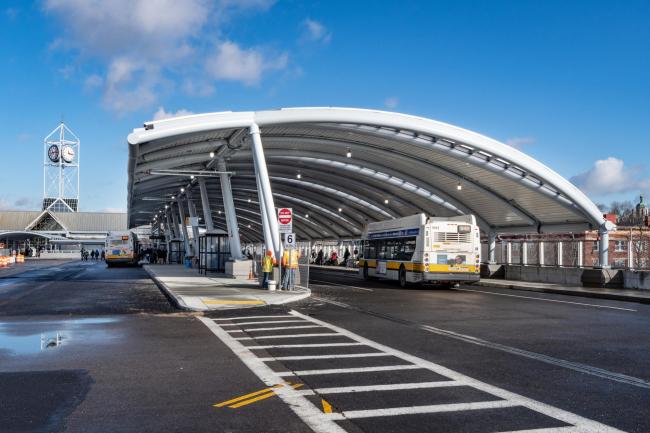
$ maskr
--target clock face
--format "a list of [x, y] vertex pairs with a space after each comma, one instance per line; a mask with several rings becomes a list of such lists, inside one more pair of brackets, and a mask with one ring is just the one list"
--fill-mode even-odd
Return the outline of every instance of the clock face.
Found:
[[53, 162], [58, 162], [59, 160], [59, 149], [57, 145], [51, 145], [48, 149], [48, 155], [49, 159]]
[[71, 146], [65, 145], [62, 149], [61, 156], [64, 161], [68, 163], [70, 163], [73, 161], [75, 154], [74, 150]]

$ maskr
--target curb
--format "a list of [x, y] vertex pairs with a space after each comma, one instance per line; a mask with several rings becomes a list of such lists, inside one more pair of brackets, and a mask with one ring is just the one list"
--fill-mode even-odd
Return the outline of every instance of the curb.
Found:
[[588, 298], [612, 300], [645, 304], [650, 304], [650, 298], [644, 297], [638, 297], [626, 295], [620, 295], [612, 293], [602, 293], [586, 291], [570, 291], [559, 289], [540, 287], [533, 287], [521, 286], [514, 284], [502, 284], [487, 282], [483, 282], [479, 281], [474, 283], [473, 286], [478, 286], [496, 288], [501, 288], [522, 291], [556, 294]]
[[173, 291], [172, 291], [165, 285], [163, 281], [158, 278], [155, 274], [150, 271], [145, 264], [142, 268], [161, 291], [165, 296], [176, 308], [187, 311], [198, 311], [191, 308], [186, 305], [181, 299], [174, 295]]

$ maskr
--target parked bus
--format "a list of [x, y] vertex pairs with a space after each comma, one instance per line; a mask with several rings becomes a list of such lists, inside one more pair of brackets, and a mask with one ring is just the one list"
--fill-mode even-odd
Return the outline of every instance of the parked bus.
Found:
[[109, 232], [106, 239], [105, 248], [105, 260], [108, 267], [111, 267], [118, 264], [129, 265], [137, 265], [140, 260], [138, 239], [135, 233], [128, 231]]
[[449, 286], [458, 282], [471, 282], [478, 281], [480, 277], [480, 233], [474, 215], [465, 215], [453, 217], [427, 217], [424, 213], [411, 216], [368, 224], [364, 231], [362, 256], [359, 261], [359, 271], [366, 280], [373, 277], [398, 281], [402, 288], [411, 283], [420, 283], [429, 282]]

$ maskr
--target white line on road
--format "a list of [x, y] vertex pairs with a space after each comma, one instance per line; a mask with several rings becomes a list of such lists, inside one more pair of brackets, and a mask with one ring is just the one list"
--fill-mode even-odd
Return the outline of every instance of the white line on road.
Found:
[[[257, 336], [254, 338], [255, 340], [264, 339], [270, 339], [293, 338], [317, 337], [332, 336], [341, 336], [337, 333], [317, 333], [313, 334], [303, 334], [281, 335], [271, 335]], [[241, 337], [234, 340], [252, 340], [254, 337]]]
[[584, 431], [574, 426], [568, 426], [566, 427], [556, 427], [535, 429], [521, 430], [512, 431], [504, 432], [499, 433], [581, 433]]
[[266, 362], [275, 361], [306, 360], [329, 359], [356, 358], [379, 357], [392, 356], [388, 354], [381, 352], [374, 352], [370, 353], [346, 354], [311, 355], [293, 356], [272, 357], [260, 358], [261, 360]]
[[[322, 283], [326, 283], [328, 285], [333, 285], [342, 286], [355, 289], [373, 292], [374, 290], [369, 288], [365, 288], [356, 286], [352, 286], [345, 284], [336, 283], [319, 280], [315, 280], [311, 279], [310, 282]], [[319, 285], [324, 285], [322, 284], [316, 284]]]
[[330, 347], [353, 346], [359, 346], [364, 344], [356, 342], [350, 342], [348, 343], [333, 343], [311, 344], [298, 344], [276, 345], [271, 345], [249, 346], [246, 347], [251, 350], [258, 349], [272, 349], [283, 348], [287, 349], [294, 348], [301, 348], [324, 347]]
[[318, 325], [299, 325], [297, 326], [288, 326], [276, 327], [254, 328], [247, 328], [243, 330], [229, 330], [226, 332], [244, 332], [259, 331], [280, 330], [295, 329], [318, 328], [322, 328]]
[[280, 320], [276, 321], [263, 321], [245, 322], [241, 322], [229, 324], [219, 324], [219, 326], [236, 326], [247, 325], [264, 324], [285, 323], [291, 323], [304, 322], [304, 320]]
[[343, 411], [342, 415], [346, 418], [350, 419], [389, 416], [417, 414], [432, 413], [465, 411], [472, 410], [505, 408], [519, 405], [512, 401], [502, 400], [494, 401], [467, 403], [432, 405], [390, 408], [366, 410]]
[[392, 365], [388, 366], [366, 367], [350, 368], [328, 369], [306, 370], [291, 372], [285, 372], [277, 373], [281, 376], [290, 376], [297, 375], [295, 376], [315, 375], [336, 374], [359, 373], [401, 370], [421, 369], [423, 367], [411, 364], [405, 365]]
[[215, 318], [210, 320], [218, 321], [222, 321], [239, 320], [247, 319], [268, 318], [285, 318], [294, 317], [290, 315], [262, 315], [258, 316], [240, 316], [236, 317], [220, 318]]
[[313, 390], [319, 394], [328, 394], [351, 393], [361, 392], [384, 391], [400, 390], [421, 389], [447, 387], [464, 386], [464, 383], [455, 381], [436, 381], [432, 382], [408, 383], [384, 384], [377, 385], [357, 386], [340, 387], [320, 388]]
[[[554, 365], [606, 379], [639, 387], [650, 389], [650, 382], [634, 377], [602, 369], [585, 364], [568, 361], [550, 356], [513, 347], [485, 340], [456, 332], [417, 323], [409, 324], [422, 330], [469, 343], [521, 356]], [[361, 309], [344, 303], [314, 296], [312, 298], [344, 308], [361, 312], [386, 319], [391, 320], [390, 316], [383, 314]]]
[[528, 398], [480, 381], [429, 361], [370, 340], [339, 327], [292, 310], [290, 313], [296, 316], [328, 328], [345, 336], [375, 349], [389, 354], [420, 367], [475, 388], [512, 403], [532, 410], [582, 428], [585, 432], [604, 433], [622, 433], [619, 430], [555, 407]]
[[626, 311], [637, 312], [637, 310], [633, 309], [595, 304], [575, 302], [533, 297], [500, 293], [493, 292], [473, 289], [452, 288], [452, 290], [481, 293], [493, 295], [510, 297], [528, 299], [540, 301], [552, 302], [570, 304], [592, 307], [597, 308], [602, 308], [620, 310]]

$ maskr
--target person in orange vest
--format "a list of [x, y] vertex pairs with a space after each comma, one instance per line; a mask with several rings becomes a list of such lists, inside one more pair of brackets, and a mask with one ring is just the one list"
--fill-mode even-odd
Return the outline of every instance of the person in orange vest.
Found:
[[262, 271], [263, 273], [262, 288], [268, 289], [268, 283], [270, 276], [273, 271], [273, 267], [276, 263], [276, 261], [271, 250], [267, 250], [266, 255], [262, 259]]
[[282, 281], [282, 288], [288, 290], [293, 290], [295, 286], [296, 276], [296, 270], [298, 269], [300, 254], [297, 249], [291, 249], [287, 250], [284, 250], [282, 258], [282, 265], [284, 269], [284, 273]]

